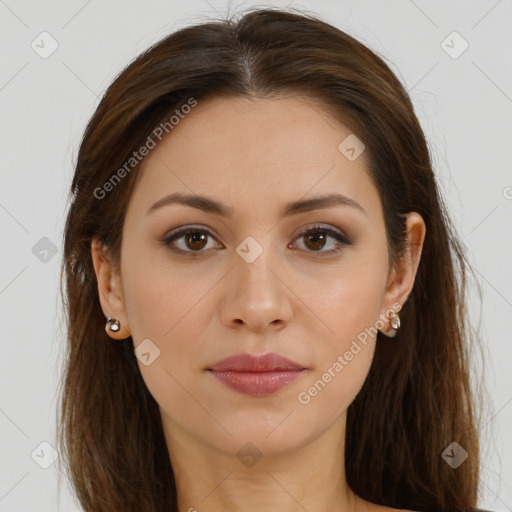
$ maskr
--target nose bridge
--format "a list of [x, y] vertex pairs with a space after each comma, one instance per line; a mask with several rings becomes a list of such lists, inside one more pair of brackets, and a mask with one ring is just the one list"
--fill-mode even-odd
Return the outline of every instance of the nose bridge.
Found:
[[276, 279], [274, 267], [276, 266], [274, 255], [275, 248], [271, 240], [271, 235], [267, 233], [262, 233], [256, 237], [250, 236], [246, 237], [236, 248], [237, 257], [235, 260], [235, 273], [240, 276], [240, 285], [245, 285], [251, 293], [255, 291], [267, 293], [275, 291]]
[[266, 325], [281, 323], [289, 319], [291, 312], [291, 306], [287, 297], [286, 288], [277, 275], [281, 266], [277, 263], [276, 250], [270, 234], [265, 234], [246, 237], [236, 248], [236, 253], [234, 257], [234, 266], [228, 286], [229, 292], [225, 298], [222, 314], [224, 323], [231, 325], [243, 323], [253, 330], [263, 329]]

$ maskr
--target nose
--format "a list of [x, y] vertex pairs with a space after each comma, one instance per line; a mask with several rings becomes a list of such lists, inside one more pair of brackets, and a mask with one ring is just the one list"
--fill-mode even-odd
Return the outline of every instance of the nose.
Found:
[[293, 294], [286, 284], [283, 271], [267, 257], [269, 250], [265, 249], [257, 259], [250, 263], [247, 262], [237, 254], [234, 255], [234, 267], [230, 273], [224, 298], [221, 304], [221, 319], [224, 324], [232, 328], [245, 328], [255, 333], [261, 333], [270, 330], [279, 330], [289, 323], [293, 313], [290, 299]]

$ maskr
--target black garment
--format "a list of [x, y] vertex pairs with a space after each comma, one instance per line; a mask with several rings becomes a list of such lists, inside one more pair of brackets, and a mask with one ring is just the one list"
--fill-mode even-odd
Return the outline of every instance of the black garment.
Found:
[[[467, 512], [493, 512], [495, 511], [491, 511], [484, 509], [472, 509]], [[437, 510], [430, 510], [432, 511], [427, 511], [430, 512], [441, 512]]]

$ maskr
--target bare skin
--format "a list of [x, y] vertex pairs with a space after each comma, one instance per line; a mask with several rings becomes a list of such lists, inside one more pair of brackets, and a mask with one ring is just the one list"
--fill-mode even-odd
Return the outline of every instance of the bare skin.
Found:
[[[396, 304], [403, 305], [412, 290], [425, 235], [425, 225], [419, 213], [411, 212], [407, 219], [408, 253], [399, 266], [390, 269], [380, 197], [366, 171], [365, 153], [351, 162], [337, 147], [352, 131], [331, 118], [318, 106], [300, 96], [257, 100], [221, 98], [200, 102], [145, 159], [140, 177], [129, 203], [123, 233], [120, 273], [96, 241], [91, 245], [103, 314], [120, 320], [121, 331], [108, 334], [119, 340], [132, 336], [134, 348], [147, 339], [161, 352], [148, 366], [137, 360], [146, 386], [159, 405], [169, 453], [177, 485], [179, 511], [313, 512], [342, 511], [368, 512], [397, 510], [362, 500], [348, 488], [343, 465], [346, 411], [367, 378], [377, 339], [373, 333], [341, 370], [333, 374], [332, 365], [351, 348], [358, 335], [375, 324], [384, 331], [391, 329], [387, 314]], [[291, 384], [270, 396], [256, 397], [242, 394], [223, 385], [205, 368], [224, 358], [241, 352], [282, 354], [308, 368]], [[181, 204], [166, 205], [147, 214], [147, 210], [162, 197], [175, 192], [208, 196], [234, 210], [231, 219]], [[284, 216], [281, 210], [287, 203], [336, 192], [349, 197], [363, 208], [340, 204]], [[211, 231], [203, 240], [185, 235], [166, 246], [160, 240], [177, 228], [186, 226]], [[251, 236], [263, 250], [250, 264], [236, 251]], [[243, 448], [263, 456], [251, 468], [236, 454]], [[331, 368], [331, 379], [314, 397], [306, 391]], [[346, 236], [351, 244], [342, 244], [320, 228], [329, 228]], [[325, 235], [324, 243], [301, 233], [313, 227]], [[174, 254], [170, 247], [178, 247], [188, 254]]]

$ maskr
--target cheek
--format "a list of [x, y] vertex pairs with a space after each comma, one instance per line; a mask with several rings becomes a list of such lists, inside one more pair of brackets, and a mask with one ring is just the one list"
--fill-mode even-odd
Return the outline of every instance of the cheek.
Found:
[[[136, 249], [128, 255], [124, 263], [124, 285], [126, 309], [134, 341], [139, 341], [146, 338], [154, 339], [158, 344], [168, 344], [175, 333], [183, 329], [183, 325], [190, 317], [197, 316], [197, 310], [200, 310], [204, 299], [209, 290], [214, 286], [215, 280], [211, 273], [198, 274], [192, 266], [186, 269], [173, 263], [164, 250], [159, 250], [156, 256], [147, 251]], [[193, 333], [189, 332], [190, 340], [194, 339]]]
[[174, 396], [173, 390], [179, 393], [179, 383], [184, 384], [190, 377], [190, 373], [199, 363], [199, 359], [203, 350], [201, 345], [206, 327], [204, 323], [207, 316], [200, 300], [205, 297], [205, 288], [184, 285], [177, 276], [167, 275], [152, 275], [154, 270], [139, 273], [133, 280], [130, 289], [131, 299], [127, 308], [135, 348], [143, 341], [150, 340], [153, 348], [158, 356], [150, 366], [139, 365], [150, 391], [159, 394], [158, 388], [164, 386], [165, 391], [162, 396]]
[[334, 281], [321, 294], [317, 294], [316, 301], [310, 308], [320, 312], [322, 322], [318, 322], [317, 327], [322, 323], [328, 326], [329, 333], [325, 332], [315, 349], [314, 359], [316, 363], [309, 377], [299, 391], [296, 398], [303, 413], [315, 417], [323, 417], [326, 422], [332, 422], [347, 409], [358, 393], [367, 377], [373, 360], [377, 331], [375, 324], [378, 319], [380, 302], [380, 283], [377, 273], [371, 272], [361, 273], [354, 271], [351, 275]]
[[[319, 312], [320, 321], [316, 323], [316, 328], [322, 328], [321, 342], [315, 348], [315, 367], [310, 378], [301, 390], [302, 394], [297, 397], [299, 403], [312, 412], [318, 407], [318, 415], [323, 410], [332, 412], [333, 418], [342, 413], [354, 399], [364, 382], [370, 369], [373, 357], [378, 329], [376, 323], [379, 318], [383, 280], [378, 266], [354, 266], [351, 272], [330, 280], [321, 292], [310, 293], [309, 304], [312, 310]], [[308, 330], [314, 330], [314, 326], [310, 323]], [[328, 328], [323, 330], [322, 325]]]
[[190, 397], [195, 385], [193, 372], [200, 366], [199, 357], [204, 350], [201, 345], [204, 336], [205, 326], [200, 323], [201, 304], [200, 299], [206, 294], [196, 287], [184, 285], [180, 277], [169, 272], [164, 276], [154, 266], [137, 274], [130, 283], [129, 292], [131, 298], [127, 304], [127, 310], [130, 320], [134, 349], [145, 343], [149, 348], [146, 352], [152, 353], [150, 364], [146, 365], [140, 357], [137, 361], [140, 372], [147, 388], [165, 415], [190, 430], [190, 423], [201, 425], [204, 420], [204, 412], [199, 408], [194, 408], [194, 414], [182, 412], [191, 410], [196, 402]]
[[375, 346], [374, 342], [362, 343], [357, 342], [343, 348], [347, 349], [331, 356], [328, 363], [314, 374], [299, 391], [296, 397], [296, 403], [297, 417], [301, 417], [301, 428], [313, 432], [327, 428], [342, 418], [364, 384], [371, 366]]
[[328, 328], [324, 331], [326, 335], [326, 351], [330, 354], [336, 351], [345, 350], [347, 345], [360, 334], [373, 327], [379, 318], [384, 284], [385, 269], [380, 270], [377, 265], [372, 266], [361, 261], [361, 264], [348, 266], [341, 272], [321, 280], [322, 286], [318, 286], [319, 281], [312, 280], [304, 285], [303, 296], [308, 297], [307, 304], [311, 310], [318, 313], [319, 324], [323, 324]]
[[190, 388], [191, 371], [200, 365], [199, 359], [204, 350], [201, 345], [206, 327], [201, 321], [208, 318], [205, 309], [205, 295], [216, 284], [211, 274], [203, 278], [191, 271], [185, 272], [162, 255], [155, 257], [135, 247], [131, 250], [126, 248], [127, 255], [123, 263], [123, 288], [127, 313], [135, 349], [140, 345], [149, 356], [150, 364], [145, 365], [142, 358], [137, 361], [142, 376], [149, 391], [162, 408], [168, 411], [177, 410], [186, 410], [190, 405], [190, 397], [185, 390]]

